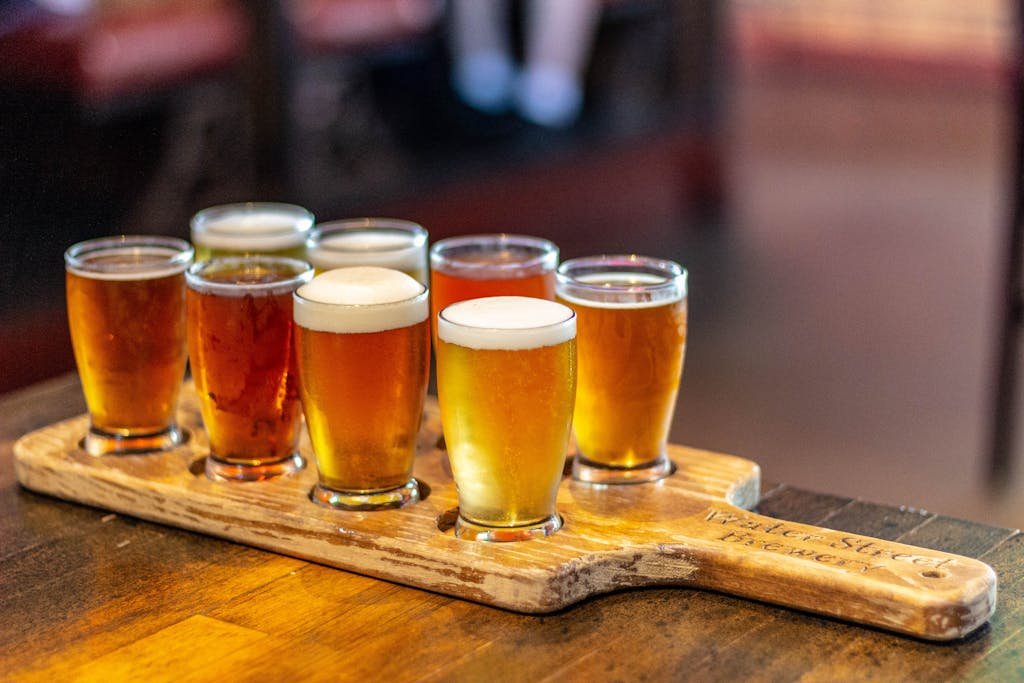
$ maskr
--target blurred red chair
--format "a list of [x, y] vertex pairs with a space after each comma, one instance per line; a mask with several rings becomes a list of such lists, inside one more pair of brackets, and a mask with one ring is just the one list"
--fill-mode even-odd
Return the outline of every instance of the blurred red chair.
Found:
[[312, 53], [351, 52], [383, 45], [400, 43], [421, 36], [435, 27], [441, 18], [444, 8], [444, 0], [291, 0], [288, 13], [296, 31], [300, 47]]
[[235, 0], [150, 0], [139, 2], [102, 2], [80, 15], [64, 15], [40, 11], [18, 28], [0, 38], [0, 77], [9, 83], [24, 87], [61, 90], [88, 104], [102, 104], [123, 96], [136, 96], [182, 83], [202, 74], [226, 67], [240, 59], [246, 48], [248, 24], [244, 11]]
[[[8, 299], [0, 314], [8, 332], [0, 341], [0, 391], [10, 390], [73, 368], [60, 294], [63, 277], [58, 249], [75, 240], [115, 231], [187, 233], [188, 215], [204, 202], [225, 197], [251, 198], [272, 191], [281, 168], [254, 169], [255, 183], [242, 166], [284, 146], [280, 128], [261, 128], [274, 110], [260, 105], [282, 106], [282, 92], [264, 86], [281, 64], [273, 59], [329, 58], [330, 53], [364, 53], [423, 33], [440, 15], [440, 0], [96, 0], [77, 16], [48, 12], [39, 4], [19, 0], [16, 21], [0, 5], [0, 141], [0, 177], [12, 194], [5, 203], [5, 266], [0, 276], [0, 289]], [[50, 245], [44, 253], [29, 248], [41, 240]], [[283, 53], [274, 46], [283, 39], [291, 48]], [[38, 254], [30, 260], [16, 256], [24, 253]]]

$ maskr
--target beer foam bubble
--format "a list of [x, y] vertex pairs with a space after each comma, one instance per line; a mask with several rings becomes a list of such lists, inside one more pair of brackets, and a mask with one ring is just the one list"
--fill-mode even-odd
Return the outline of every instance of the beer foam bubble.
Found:
[[360, 266], [326, 271], [298, 289], [294, 298], [294, 317], [296, 324], [311, 330], [340, 333], [366, 333], [406, 327], [426, 320], [429, 316], [429, 305], [426, 288], [415, 279], [397, 270], [373, 266]]
[[555, 345], [574, 338], [576, 334], [576, 323], [574, 311], [564, 305], [543, 299], [514, 296], [500, 296], [467, 300], [450, 305], [439, 314], [437, 324], [438, 337], [443, 341], [475, 349], [516, 350]]
[[309, 258], [316, 268], [323, 269], [372, 264], [376, 266], [391, 268], [407, 271], [418, 268], [425, 269], [425, 250], [416, 235], [407, 232], [382, 228], [369, 228], [365, 229], [355, 229], [325, 234], [318, 244], [309, 248]]
[[308, 231], [312, 225], [312, 219], [284, 209], [263, 208], [227, 213], [223, 215], [207, 217], [201, 226], [194, 226], [192, 235], [193, 241], [211, 249], [232, 250], [247, 249], [271, 251], [297, 246], [304, 243]]
[[[668, 287], [674, 278], [647, 273], [624, 272], [602, 272], [578, 276], [569, 284], [557, 283], [557, 296], [572, 305], [595, 308], [618, 309], [627, 309], [650, 308], [676, 303], [686, 297], [686, 287]], [[574, 288], [573, 284], [584, 285]]]

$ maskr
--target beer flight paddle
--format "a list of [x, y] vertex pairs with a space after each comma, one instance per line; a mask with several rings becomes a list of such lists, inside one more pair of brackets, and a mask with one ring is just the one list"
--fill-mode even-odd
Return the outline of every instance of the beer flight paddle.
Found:
[[76, 502], [246, 544], [374, 577], [524, 613], [548, 613], [601, 593], [643, 586], [674, 586], [714, 590], [933, 640], [950, 640], [964, 636], [986, 623], [996, 607], [996, 576], [988, 565], [970, 558], [763, 516], [750, 511], [759, 502], [760, 472], [754, 461], [676, 445], [668, 446], [676, 471], [659, 482], [599, 487], [563, 478], [556, 505], [564, 526], [550, 537], [512, 543], [486, 543], [455, 538], [451, 530], [457, 499], [445, 452], [436, 448], [441, 429], [436, 403], [430, 398], [418, 441], [414, 475], [422, 486], [422, 501], [404, 508], [370, 512], [337, 511], [314, 504], [309, 497], [318, 475], [306, 437], [299, 445], [309, 465], [296, 474], [262, 482], [216, 482], [205, 477], [203, 460], [209, 449], [193, 386], [185, 383], [178, 419], [192, 437], [179, 448], [157, 454], [93, 457], [78, 447], [89, 420], [85, 414], [27, 434], [14, 445], [17, 480], [26, 488]]

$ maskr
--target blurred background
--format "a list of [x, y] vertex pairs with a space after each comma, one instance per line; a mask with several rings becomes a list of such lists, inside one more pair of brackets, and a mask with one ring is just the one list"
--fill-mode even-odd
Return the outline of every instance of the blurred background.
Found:
[[512, 71], [502, 92], [484, 92], [503, 72], [473, 81], [454, 27], [456, 0], [6, 0], [0, 3], [0, 260], [0, 391], [14, 390], [74, 369], [63, 302], [63, 250], [77, 240], [121, 232], [188, 236], [189, 217], [204, 206], [252, 199], [302, 204], [324, 220], [372, 214], [422, 222], [434, 240], [459, 233], [504, 231], [540, 235], [559, 243], [564, 258], [607, 252], [636, 252], [678, 260], [690, 270], [690, 338], [672, 441], [744, 456], [760, 463], [766, 480], [1010, 526], [1024, 526], [1024, 434], [1014, 432], [1019, 418], [1014, 366], [1019, 310], [1013, 226], [1019, 224], [1018, 88], [1020, 36], [1017, 4], [1002, 0], [602, 0], [554, 33], [579, 42], [576, 60], [530, 98], [521, 85], [534, 57], [540, 2], [511, 3], [501, 10]]

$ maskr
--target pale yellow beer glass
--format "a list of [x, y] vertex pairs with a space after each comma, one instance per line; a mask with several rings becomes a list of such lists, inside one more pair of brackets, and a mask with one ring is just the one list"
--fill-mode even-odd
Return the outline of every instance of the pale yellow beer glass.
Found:
[[425, 286], [429, 286], [427, 259], [428, 232], [417, 223], [400, 219], [367, 217], [334, 221], [318, 224], [310, 235], [307, 244], [307, 259], [312, 263], [318, 274], [334, 268], [358, 266], [375, 266], [399, 270], [414, 278]]
[[203, 261], [223, 256], [266, 255], [304, 259], [306, 241], [314, 224], [314, 215], [303, 207], [291, 204], [272, 202], [247, 202], [213, 206], [200, 211], [191, 218], [191, 238], [196, 250], [196, 261]]
[[190, 243], [176, 238], [145, 236], [121, 236], [90, 240], [73, 245], [65, 253], [67, 310], [73, 349], [90, 417], [90, 426], [81, 446], [92, 455], [166, 450], [182, 443], [186, 435], [176, 424], [175, 413], [186, 364], [185, 287], [184, 272], [194, 258]]
[[457, 537], [487, 541], [514, 541], [549, 535], [562, 526], [554, 505], [565, 464], [576, 386], [576, 316], [570, 308], [554, 302], [530, 297], [502, 296], [461, 301], [442, 310], [438, 317], [437, 376], [442, 422], [451, 466], [458, 493], [459, 514], [454, 531]]
[[556, 299], [574, 308], [578, 317], [579, 379], [573, 427], [578, 452], [573, 463], [573, 476], [578, 480], [601, 484], [645, 482], [659, 479], [671, 473], [672, 465], [667, 456], [666, 448], [682, 372], [687, 333], [687, 271], [671, 261], [634, 255], [620, 255], [569, 259], [558, 268]]
[[400, 271], [377, 267], [354, 267], [329, 270], [298, 289], [294, 296], [295, 341], [303, 408], [319, 472], [311, 498], [324, 506], [349, 510], [370, 510], [403, 507], [419, 500], [419, 486], [412, 473], [429, 372], [430, 338], [428, 292], [426, 286]]

